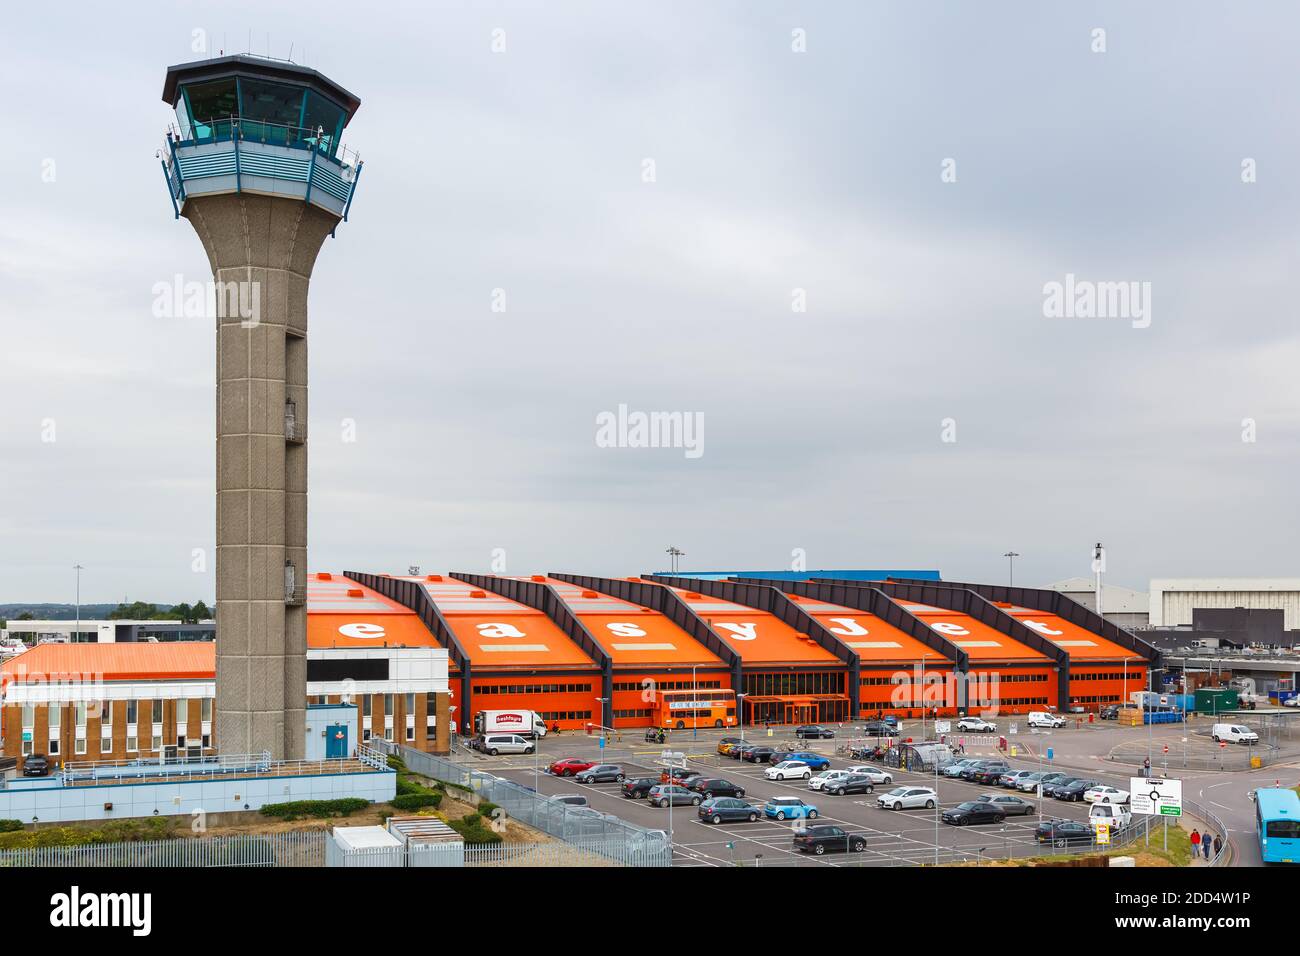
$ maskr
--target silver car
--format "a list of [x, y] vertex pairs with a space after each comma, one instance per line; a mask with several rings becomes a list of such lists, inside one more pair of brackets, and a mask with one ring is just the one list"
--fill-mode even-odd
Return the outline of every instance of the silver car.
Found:
[[1036, 811], [1035, 805], [1017, 796], [1009, 794], [985, 794], [977, 797], [977, 802], [987, 802], [1000, 809], [1007, 815], [1028, 815]]
[[873, 784], [892, 784], [894, 779], [892, 774], [875, 765], [856, 765], [847, 768], [847, 772], [851, 774], [858, 774], [866, 776], [870, 778]]
[[500, 754], [532, 754], [534, 750], [534, 743], [516, 734], [488, 734], [474, 742], [473, 746], [477, 749], [492, 756]]

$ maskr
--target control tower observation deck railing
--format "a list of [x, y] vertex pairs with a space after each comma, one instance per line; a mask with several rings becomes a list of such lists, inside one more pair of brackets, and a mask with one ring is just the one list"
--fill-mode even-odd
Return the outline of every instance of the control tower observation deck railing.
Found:
[[187, 140], [173, 128], [165, 134], [165, 146], [159, 155], [177, 219], [188, 196], [244, 191], [301, 199], [315, 204], [346, 220], [363, 164], [358, 153], [347, 146], [334, 146], [325, 130], [283, 125], [231, 115], [198, 123]]

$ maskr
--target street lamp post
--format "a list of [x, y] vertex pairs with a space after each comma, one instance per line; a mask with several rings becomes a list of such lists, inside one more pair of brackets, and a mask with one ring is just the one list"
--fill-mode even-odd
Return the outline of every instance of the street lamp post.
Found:
[[692, 726], [693, 730], [692, 737], [693, 740], [698, 740], [698, 698], [697, 673], [697, 665], [692, 664], [692, 709], [695, 715], [692, 720]]
[[1014, 559], [1020, 556], [1019, 552], [1009, 551], [1002, 556], [1008, 558], [1009, 564], [1009, 587], [1014, 586]]
[[744, 698], [749, 695], [743, 692], [737, 692], [735, 695], [737, 702], [737, 720], [740, 732], [740, 738], [743, 746], [744, 741], [744, 713], [743, 706]]
[[84, 568], [79, 563], [73, 566], [76, 573], [76, 630], [74, 633], [73, 643], [80, 642], [80, 613], [79, 609], [80, 603], [80, 573]]

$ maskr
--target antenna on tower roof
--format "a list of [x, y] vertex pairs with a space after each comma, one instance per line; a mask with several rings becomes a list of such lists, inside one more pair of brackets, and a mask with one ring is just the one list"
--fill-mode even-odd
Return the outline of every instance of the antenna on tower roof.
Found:
[[294, 44], [292, 42], [289, 49], [288, 59], [291, 64], [292, 62], [292, 56], [293, 48]]

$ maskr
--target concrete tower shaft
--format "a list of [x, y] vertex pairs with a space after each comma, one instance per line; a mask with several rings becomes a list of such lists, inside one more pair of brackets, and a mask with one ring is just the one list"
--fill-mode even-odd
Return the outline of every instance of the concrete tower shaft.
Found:
[[216, 563], [218, 620], [216, 734], [223, 752], [239, 753], [270, 749], [275, 757], [300, 758], [305, 748], [306, 652], [305, 580], [307, 565], [307, 307], [310, 276], [322, 244], [339, 220], [330, 213], [298, 200], [243, 193], [190, 198], [183, 212], [203, 243], [219, 290], [234, 289], [247, 308], [227, 311], [217, 319], [217, 484]]

